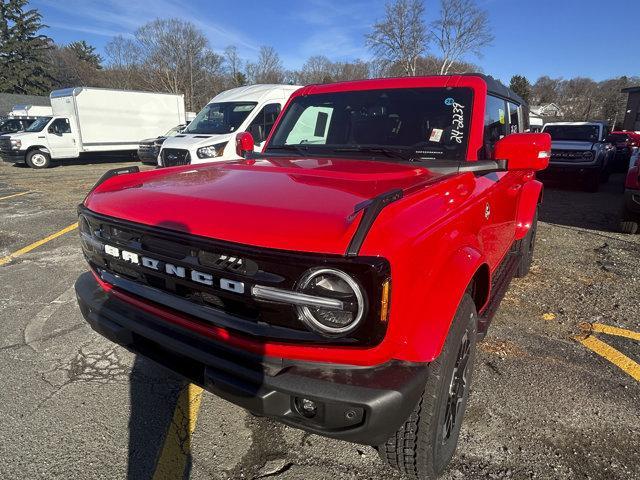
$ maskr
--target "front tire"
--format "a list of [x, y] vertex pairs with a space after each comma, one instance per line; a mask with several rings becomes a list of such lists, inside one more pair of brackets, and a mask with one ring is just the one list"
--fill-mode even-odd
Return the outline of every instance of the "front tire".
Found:
[[40, 169], [49, 168], [51, 164], [51, 158], [49, 154], [41, 150], [33, 150], [28, 152], [26, 158], [26, 162], [28, 166], [34, 169]]
[[380, 456], [386, 464], [412, 478], [419, 480], [435, 479], [445, 470], [454, 455], [470, 390], [476, 351], [476, 347], [478, 316], [474, 302], [469, 294], [465, 294], [460, 303], [441, 353], [439, 357], [430, 364], [430, 373], [422, 396], [417, 405], [404, 424], [386, 443], [377, 447]]
[[634, 215], [626, 210], [624, 207], [621, 215], [620, 226], [620, 232], [627, 234], [636, 234], [640, 229], [640, 216]]

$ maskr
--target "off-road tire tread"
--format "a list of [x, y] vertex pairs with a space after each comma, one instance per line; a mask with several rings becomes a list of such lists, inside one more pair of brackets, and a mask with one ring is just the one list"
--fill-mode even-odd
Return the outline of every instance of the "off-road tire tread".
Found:
[[[429, 433], [431, 429], [431, 422], [438, 422], [438, 414], [432, 414], [438, 406], [437, 398], [446, 361], [445, 355], [441, 354], [429, 364], [430, 372], [421, 398], [414, 409], [405, 422], [387, 442], [376, 447], [381, 458], [384, 463], [402, 473], [408, 478], [416, 480], [435, 479], [438, 475], [435, 470], [434, 448]], [[473, 309], [473, 315], [477, 322], [478, 317], [471, 297], [468, 293], [463, 297]], [[457, 311], [450, 329], [458, 328], [453, 324], [459, 320], [460, 311]], [[477, 334], [475, 326], [473, 334]], [[421, 435], [423, 428], [425, 434]], [[457, 356], [457, 348], [454, 352]]]
[[[434, 374], [429, 377], [425, 391], [417, 405], [401, 428], [385, 444], [378, 447], [378, 451], [383, 460], [391, 467], [412, 478], [419, 479], [419, 475], [417, 461], [418, 451], [427, 452], [429, 447], [424, 437], [418, 435], [420, 428], [420, 419], [424, 403], [427, 411], [431, 411], [435, 408], [437, 387], [440, 376]], [[439, 357], [430, 364], [432, 371], [440, 371], [442, 357]]]

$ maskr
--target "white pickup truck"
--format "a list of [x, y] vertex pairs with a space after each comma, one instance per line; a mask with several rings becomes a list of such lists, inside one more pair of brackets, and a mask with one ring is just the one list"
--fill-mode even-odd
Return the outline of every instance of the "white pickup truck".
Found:
[[0, 155], [4, 161], [15, 163], [25, 162], [32, 168], [40, 169], [50, 167], [52, 160], [71, 159], [90, 154], [123, 152], [133, 156], [138, 149], [139, 139], [159, 135], [178, 124], [185, 123], [184, 99], [182, 95], [79, 87], [53, 91], [50, 96], [53, 115], [38, 118], [23, 132], [0, 136]]
[[260, 150], [281, 110], [290, 97], [300, 86], [270, 84], [260, 84], [231, 89], [217, 95], [199, 113], [183, 132], [165, 140], [158, 157], [158, 166], [162, 167], [230, 160], [237, 157], [234, 141], [237, 132], [249, 131], [255, 140], [256, 152]]

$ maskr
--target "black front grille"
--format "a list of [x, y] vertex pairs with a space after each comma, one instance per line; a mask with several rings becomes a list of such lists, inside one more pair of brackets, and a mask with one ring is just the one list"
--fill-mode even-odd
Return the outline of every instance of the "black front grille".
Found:
[[0, 136], [0, 152], [10, 152], [11, 150], [11, 146], [10, 137], [2, 136]]
[[[379, 322], [380, 312], [378, 307], [382, 284], [389, 275], [389, 264], [385, 259], [362, 257], [347, 258], [276, 251], [226, 243], [155, 227], [133, 224], [94, 214], [82, 208], [81, 231], [83, 235], [83, 250], [88, 261], [103, 279], [133, 294], [164, 305], [208, 323], [256, 336], [294, 342], [373, 345], [382, 340], [387, 325]], [[300, 320], [295, 306], [281, 303], [260, 301], [251, 295], [253, 285], [269, 286], [289, 290], [295, 289], [298, 281], [309, 268], [326, 265], [328, 262], [358, 279], [369, 296], [371, 304], [367, 318], [349, 337], [330, 340], [308, 330]], [[150, 259], [158, 260], [160, 267], [156, 270], [118, 258], [105, 252], [104, 244]], [[184, 279], [164, 272], [166, 263], [185, 269]], [[213, 282], [209, 285], [193, 281], [193, 271], [211, 275]], [[221, 279], [242, 283], [241, 292], [221, 288]], [[84, 234], [92, 231], [89, 241]]]
[[567, 150], [551, 150], [551, 160], [564, 161], [574, 161], [578, 160], [583, 161], [589, 161], [593, 159], [593, 153], [588, 150], [583, 151], [581, 150], [577, 151]]
[[188, 150], [167, 148], [162, 150], [162, 165], [166, 167], [173, 166], [187, 165], [191, 163], [190, 155]]

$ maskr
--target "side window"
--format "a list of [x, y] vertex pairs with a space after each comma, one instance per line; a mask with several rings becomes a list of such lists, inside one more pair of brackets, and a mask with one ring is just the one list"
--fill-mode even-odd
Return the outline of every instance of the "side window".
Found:
[[507, 106], [504, 100], [488, 95], [486, 104], [484, 128], [484, 158], [490, 159], [493, 152], [493, 148], [496, 142], [507, 135]]
[[331, 119], [333, 112], [333, 107], [311, 106], [303, 111], [300, 115], [285, 141], [285, 144], [301, 144], [305, 143], [316, 144], [326, 144]]
[[518, 105], [514, 103], [508, 102], [509, 116], [509, 133], [518, 133], [524, 132], [524, 130], [520, 116], [519, 111], [520, 110]]
[[256, 144], [264, 142], [268, 136], [281, 110], [281, 106], [277, 103], [265, 105], [252, 121], [247, 130], [251, 133]]
[[71, 133], [71, 130], [69, 120], [60, 118], [55, 120], [48, 128], [49, 133], [52, 133], [60, 135], [66, 133]]

